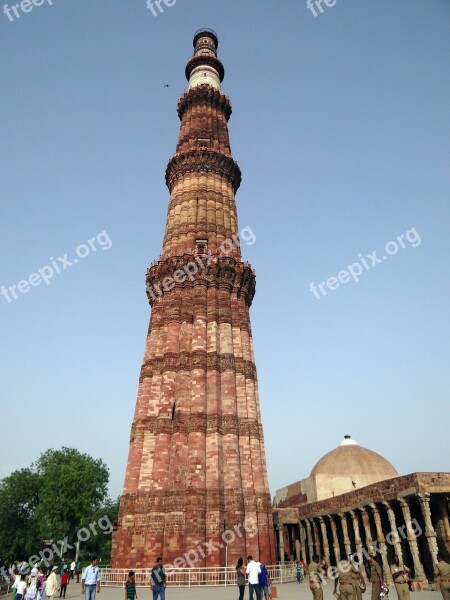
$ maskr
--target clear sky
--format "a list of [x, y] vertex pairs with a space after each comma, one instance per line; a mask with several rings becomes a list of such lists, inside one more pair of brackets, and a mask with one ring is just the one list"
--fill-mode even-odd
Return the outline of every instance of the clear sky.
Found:
[[[226, 71], [223, 89], [233, 103], [230, 131], [233, 153], [244, 175], [237, 199], [241, 227], [251, 227], [257, 243], [242, 250], [257, 272], [257, 291], [251, 313], [271, 491], [308, 475], [315, 462], [348, 435], [389, 459], [401, 474], [417, 471], [449, 471], [449, 278], [450, 3], [446, 0], [338, 0], [315, 17], [303, 0], [178, 0], [155, 17], [142, 0], [45, 0], [44, 4], [11, 19], [0, 11], [0, 60], [2, 64], [0, 218], [0, 287], [22, 284], [17, 299], [0, 296], [1, 344], [1, 396], [0, 477], [29, 464], [49, 447], [71, 446], [103, 459], [111, 469], [110, 493], [119, 495], [123, 483], [130, 430], [149, 316], [145, 287], [145, 268], [160, 254], [169, 194], [164, 182], [164, 170], [175, 149], [179, 126], [175, 105], [186, 86], [184, 66], [192, 54], [192, 37], [199, 27], [211, 27], [219, 34], [219, 54]], [[59, 268], [47, 285], [29, 277], [52, 262]]]

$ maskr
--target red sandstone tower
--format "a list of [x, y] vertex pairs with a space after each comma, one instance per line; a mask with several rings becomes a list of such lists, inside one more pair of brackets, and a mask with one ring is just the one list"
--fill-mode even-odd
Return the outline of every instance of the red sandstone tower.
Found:
[[[200, 30], [194, 37], [194, 55], [185, 67], [189, 87], [179, 101], [178, 110], [181, 126], [176, 151], [165, 172], [170, 198], [162, 254], [147, 272], [147, 293], [152, 310], [131, 433], [129, 455], [117, 530], [113, 540], [112, 567], [149, 567], [159, 555], [167, 564], [193, 550], [200, 556], [191, 567], [225, 566], [224, 539], [228, 542], [228, 565], [241, 556], [251, 554], [267, 564], [274, 564], [273, 525], [249, 314], [255, 290], [255, 276], [249, 264], [241, 260], [235, 200], [242, 173], [231, 155], [227, 123], [232, 111], [230, 101], [220, 91], [225, 69], [217, 56], [218, 38], [212, 30]], [[204, 544], [211, 541], [215, 549]]]

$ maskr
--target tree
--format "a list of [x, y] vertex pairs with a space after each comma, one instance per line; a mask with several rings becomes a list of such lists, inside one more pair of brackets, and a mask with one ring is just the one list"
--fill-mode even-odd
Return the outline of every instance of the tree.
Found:
[[39, 501], [39, 477], [32, 469], [28, 468], [14, 472], [0, 482], [0, 556], [4, 559], [11, 559], [16, 556], [28, 555], [32, 551], [37, 534], [35, 524], [32, 519]]
[[83, 521], [98, 510], [107, 497], [107, 486], [109, 478], [109, 470], [100, 458], [96, 460], [86, 454], [81, 454], [76, 449], [63, 448], [59, 450], [49, 450], [40, 456], [36, 464], [36, 470], [42, 483], [39, 492], [39, 504], [35, 512], [35, 516], [39, 522], [42, 538], [64, 539], [67, 535], [70, 539], [76, 540], [76, 534]]
[[[81, 544], [81, 556], [87, 559], [91, 554], [96, 554], [102, 559], [102, 563], [109, 560], [111, 554], [112, 544], [112, 528], [116, 522], [117, 524], [120, 500], [120, 496], [115, 500], [107, 500], [101, 508], [96, 513], [91, 516], [91, 522], [100, 523], [101, 528], [97, 528], [99, 534], [91, 537], [86, 543]], [[87, 525], [87, 522], [82, 524]]]
[[[96, 459], [75, 449], [63, 448], [59, 450], [48, 450], [29, 468], [14, 472], [0, 482], [0, 558], [5, 559], [25, 559], [40, 552], [46, 544], [44, 540], [51, 540], [55, 542], [66, 539], [72, 547], [78, 539], [78, 530], [89, 523], [98, 523], [100, 518], [106, 516], [111, 519], [111, 524], [117, 517], [118, 503], [110, 500], [107, 493], [109, 470], [101, 459]], [[96, 551], [101, 548], [107, 559], [112, 527], [98, 528], [98, 534], [91, 533], [89, 547]]]

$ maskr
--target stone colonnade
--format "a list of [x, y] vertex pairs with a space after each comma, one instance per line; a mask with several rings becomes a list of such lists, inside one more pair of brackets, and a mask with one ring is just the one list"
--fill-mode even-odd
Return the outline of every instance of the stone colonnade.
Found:
[[433, 510], [430, 509], [430, 493], [419, 493], [411, 496], [400, 496], [393, 500], [374, 502], [333, 514], [312, 515], [307, 513], [308, 505], [298, 507], [300, 519], [296, 522], [290, 519], [283, 523], [283, 514], [281, 508], [278, 521], [278, 556], [280, 561], [301, 559], [309, 563], [313, 554], [318, 554], [329, 565], [336, 565], [339, 561], [354, 553], [361, 553], [365, 561], [372, 552], [383, 569], [387, 583], [392, 583], [390, 568], [395, 554], [412, 570], [416, 581], [433, 580], [433, 568], [438, 550], [450, 551], [449, 503], [447, 498], [438, 494], [433, 500]]

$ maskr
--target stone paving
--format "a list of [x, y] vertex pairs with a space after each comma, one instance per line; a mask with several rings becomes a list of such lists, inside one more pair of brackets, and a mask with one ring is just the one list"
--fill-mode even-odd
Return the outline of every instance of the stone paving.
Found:
[[[238, 593], [237, 586], [220, 587], [180, 588], [169, 586], [166, 590], [166, 600], [211, 600], [238, 600]], [[281, 600], [312, 600], [312, 595], [306, 582], [299, 584], [295, 583], [277, 584], [278, 597]], [[103, 587], [97, 600], [125, 600], [125, 594], [123, 589], [116, 587]], [[411, 600], [442, 600], [440, 592], [427, 591], [411, 593]], [[68, 587], [66, 599], [76, 598], [80, 600], [81, 592], [81, 585], [72, 582]], [[152, 600], [152, 595], [149, 588], [138, 588], [138, 600]], [[333, 589], [331, 583], [324, 587], [324, 600], [334, 600], [332, 593]], [[389, 596], [391, 600], [397, 600], [395, 589], [391, 585]], [[370, 586], [363, 596], [363, 600], [370, 600]], [[249, 600], [248, 587], [247, 587], [244, 600]]]

